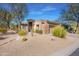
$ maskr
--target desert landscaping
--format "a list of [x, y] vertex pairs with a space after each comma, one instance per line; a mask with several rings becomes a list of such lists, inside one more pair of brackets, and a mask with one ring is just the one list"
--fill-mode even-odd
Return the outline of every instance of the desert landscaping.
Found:
[[[19, 55], [23, 56], [27, 55], [28, 56], [36, 56], [34, 55], [38, 56], [40, 56], [44, 55], [42, 56], [51, 55], [57, 51], [62, 49], [68, 46], [73, 44], [74, 43], [79, 39], [77, 38], [72, 38], [72, 36], [67, 36], [65, 39], [56, 37], [51, 35], [52, 34], [42, 34], [42, 35], [34, 33], [32, 37], [30, 33], [29, 32], [26, 36], [27, 40], [25, 41], [19, 40], [21, 39], [17, 40], [18, 35], [17, 34], [13, 34], [5, 35], [6, 39], [1, 40], [0, 43], [0, 55], [6, 55], [6, 56], [10, 55], [13, 56], [11, 55], [15, 56], [15, 55], [19, 56]], [[71, 35], [70, 33], [69, 35]], [[73, 36], [75, 36], [74, 34]]]
[[[47, 4], [42, 3], [42, 4], [40, 3], [36, 4], [26, 3], [28, 4], [24, 3], [5, 3], [7, 4], [3, 3], [5, 4], [0, 4], [1, 5], [0, 10], [0, 56], [66, 56], [77, 55], [75, 54], [79, 55], [79, 52], [75, 53], [72, 53], [77, 50], [78, 52], [79, 48], [78, 50], [79, 46], [79, 16], [78, 18], [79, 14], [79, 7], [78, 9], [79, 4], [54, 4], [50, 3], [52, 4], [45, 3]], [[63, 9], [65, 10], [62, 10]]]

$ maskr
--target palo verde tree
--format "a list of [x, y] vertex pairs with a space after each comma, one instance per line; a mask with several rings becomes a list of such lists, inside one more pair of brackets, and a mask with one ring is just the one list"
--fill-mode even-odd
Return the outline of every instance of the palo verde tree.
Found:
[[27, 4], [21, 3], [11, 3], [13, 4], [10, 4], [11, 6], [12, 15], [13, 13], [15, 15], [15, 19], [19, 21], [20, 28], [21, 30], [21, 23], [24, 19], [24, 17], [25, 17], [27, 12], [26, 5]]
[[4, 8], [0, 8], [0, 19], [1, 23], [0, 21], [1, 26], [5, 25], [6, 27], [10, 28], [10, 22], [13, 18], [12, 12], [11, 14], [8, 10], [7, 10]]
[[64, 12], [61, 17], [61, 19], [63, 19], [67, 21], [73, 21], [77, 23], [76, 29], [75, 32], [78, 31], [79, 31], [79, 4], [69, 4], [69, 8], [66, 10]]
[[76, 31], [79, 31], [79, 4], [71, 4], [70, 7], [70, 13], [72, 14], [72, 18], [73, 18], [75, 22], [76, 20], [77, 26], [76, 27]]

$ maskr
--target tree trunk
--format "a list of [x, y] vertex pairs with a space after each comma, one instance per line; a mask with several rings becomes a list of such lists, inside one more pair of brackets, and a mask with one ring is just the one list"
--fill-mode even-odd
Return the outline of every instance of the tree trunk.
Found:
[[10, 29], [10, 22], [7, 22], [8, 29]]
[[76, 28], [75, 33], [79, 32], [79, 23], [77, 21], [77, 25]]
[[18, 29], [16, 30], [21, 30], [21, 21], [19, 16], [17, 19], [19, 23], [18, 24]]
[[19, 25], [19, 26], [21, 30], [21, 21]]

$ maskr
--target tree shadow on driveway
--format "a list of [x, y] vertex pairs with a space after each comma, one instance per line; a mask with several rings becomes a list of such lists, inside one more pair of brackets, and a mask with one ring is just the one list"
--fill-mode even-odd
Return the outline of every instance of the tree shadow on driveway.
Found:
[[9, 37], [0, 37], [0, 40], [4, 40], [5, 39]]

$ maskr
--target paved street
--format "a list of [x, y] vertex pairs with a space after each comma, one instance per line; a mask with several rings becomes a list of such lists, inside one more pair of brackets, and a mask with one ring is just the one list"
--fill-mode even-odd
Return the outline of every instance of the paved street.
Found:
[[[79, 47], [78, 47], [70, 56], [79, 56]], [[79, 37], [78, 35], [74, 36], [73, 35], [75, 34], [71, 35], [73, 37], [78, 40], [77, 42], [79, 42]], [[79, 46], [79, 43], [78, 45]]]
[[75, 50], [70, 56], [79, 56], [79, 48]]

